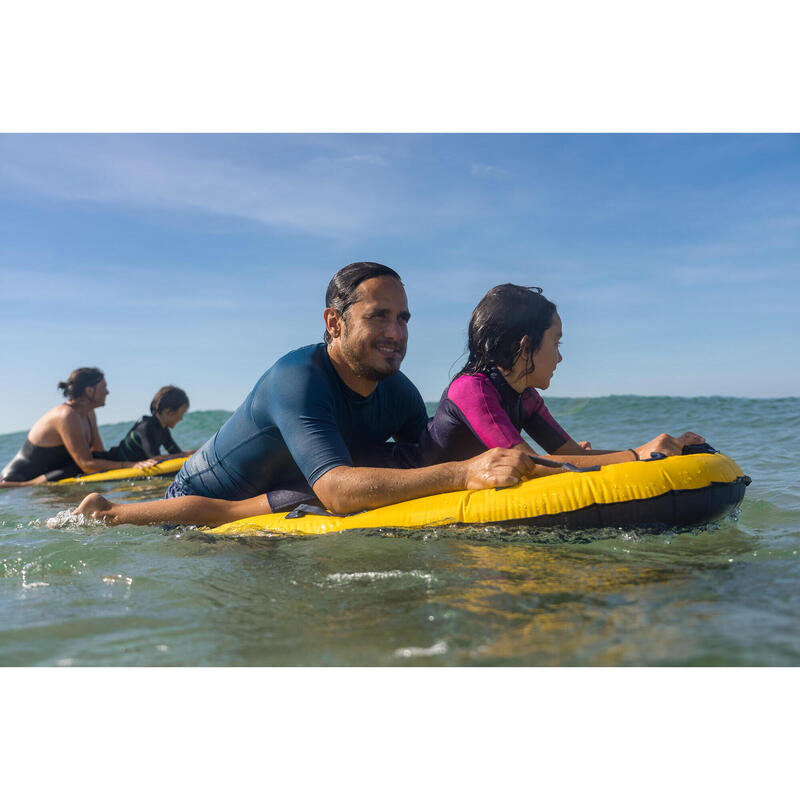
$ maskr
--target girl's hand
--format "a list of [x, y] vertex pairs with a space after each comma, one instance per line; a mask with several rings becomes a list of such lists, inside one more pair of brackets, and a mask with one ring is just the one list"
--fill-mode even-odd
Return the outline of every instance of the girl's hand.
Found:
[[133, 468], [140, 470], [144, 470], [154, 466], [158, 463], [158, 459], [154, 458], [149, 459], [145, 460], [135, 463]]
[[683, 446], [687, 445], [702, 444], [706, 442], [705, 438], [699, 435], [692, 432], [686, 432], [679, 437], [678, 436], [678, 440]]
[[638, 455], [640, 460], [644, 460], [649, 459], [652, 452], [656, 452], [661, 453], [666, 456], [681, 455], [684, 446], [690, 444], [701, 444], [705, 442], [704, 438], [692, 432], [687, 432], [676, 438], [666, 434], [661, 434], [649, 442], [635, 449]]

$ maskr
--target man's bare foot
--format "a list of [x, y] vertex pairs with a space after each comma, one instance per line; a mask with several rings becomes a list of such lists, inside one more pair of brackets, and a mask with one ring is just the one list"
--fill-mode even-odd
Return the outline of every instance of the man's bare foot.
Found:
[[81, 514], [88, 518], [92, 518], [104, 521], [108, 523], [113, 523], [115, 518], [114, 510], [115, 506], [111, 503], [99, 493], [92, 493], [88, 495], [72, 513], [77, 514]]

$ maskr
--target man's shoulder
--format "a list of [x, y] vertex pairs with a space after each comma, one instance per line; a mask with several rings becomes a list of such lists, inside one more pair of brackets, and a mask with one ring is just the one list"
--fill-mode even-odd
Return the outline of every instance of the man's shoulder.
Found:
[[262, 375], [259, 383], [270, 377], [276, 377], [283, 381], [292, 375], [299, 376], [305, 373], [311, 374], [318, 373], [323, 369], [324, 345], [320, 343], [298, 348], [287, 353], [274, 362]]
[[318, 366], [325, 349], [324, 343], [317, 343], [298, 348], [287, 353], [276, 361], [271, 369], [293, 369], [307, 367], [314, 367]]
[[251, 395], [252, 401], [258, 403], [271, 402], [281, 397], [284, 402], [293, 403], [300, 402], [300, 398], [315, 396], [320, 397], [325, 395], [325, 387], [331, 383], [326, 365], [325, 346], [321, 344], [315, 344], [293, 350], [280, 358], [263, 374], [255, 386]]
[[403, 373], [399, 371], [397, 373], [382, 380], [379, 385], [383, 391], [388, 393], [393, 396], [398, 395], [406, 397], [421, 397], [418, 389], [408, 377]]

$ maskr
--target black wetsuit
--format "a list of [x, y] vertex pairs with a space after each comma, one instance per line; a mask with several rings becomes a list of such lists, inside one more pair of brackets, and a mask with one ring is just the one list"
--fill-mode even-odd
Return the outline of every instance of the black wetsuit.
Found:
[[[64, 445], [60, 445], [47, 447], [34, 445], [26, 438], [22, 448], [6, 466], [0, 474], [0, 480], [16, 482], [25, 482], [44, 474], [47, 482], [51, 482], [73, 477], [82, 474], [82, 470], [73, 459]], [[118, 460], [114, 451], [91, 451], [92, 458]]]
[[80, 474], [81, 470], [72, 458], [64, 445], [46, 447], [34, 445], [27, 438], [19, 451], [0, 473], [0, 480], [4, 480], [16, 482], [25, 482], [44, 474], [47, 481], [54, 481]]
[[[47, 446], [33, 445], [27, 437], [19, 451], [0, 473], [0, 480], [15, 482], [25, 482], [36, 478], [44, 474], [48, 482], [73, 477], [83, 472], [70, 455], [65, 445]], [[82, 418], [81, 424], [87, 445], [91, 445], [92, 435], [91, 422], [86, 418]], [[96, 458], [109, 458], [106, 453], [93, 451], [92, 456]]]
[[162, 445], [168, 454], [176, 454], [182, 452], [180, 448], [173, 439], [169, 428], [163, 427], [155, 416], [144, 415], [134, 424], [120, 443], [109, 451], [109, 457], [113, 460], [138, 462], [159, 455]]

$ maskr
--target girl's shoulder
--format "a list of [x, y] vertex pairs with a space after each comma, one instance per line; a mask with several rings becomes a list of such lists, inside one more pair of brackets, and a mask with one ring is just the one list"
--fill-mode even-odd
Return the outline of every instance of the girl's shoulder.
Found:
[[546, 408], [542, 397], [535, 388], [529, 387], [522, 394], [523, 409], [527, 415], [535, 414]]
[[463, 374], [456, 377], [450, 384], [446, 391], [446, 397], [456, 402], [476, 396], [484, 396], [487, 392], [492, 395], [499, 395], [498, 391], [489, 378], [485, 375], [481, 373], [476, 373], [472, 374]]

